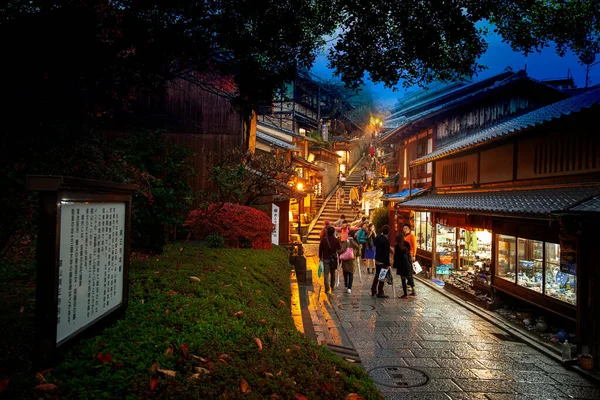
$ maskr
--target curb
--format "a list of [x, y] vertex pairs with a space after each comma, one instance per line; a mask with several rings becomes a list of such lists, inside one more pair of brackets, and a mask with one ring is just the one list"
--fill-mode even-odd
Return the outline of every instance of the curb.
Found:
[[[415, 275], [414, 278], [424, 284], [451, 300], [467, 309], [511, 335], [517, 338], [524, 343], [537, 350], [549, 357], [562, 364], [562, 358], [556, 351], [538, 339], [514, 326], [510, 325], [482, 308], [451, 294], [446, 292], [430, 281], [422, 278]], [[575, 371], [594, 382], [600, 384], [600, 376], [578, 366], [572, 365], [563, 365], [565, 369]]]

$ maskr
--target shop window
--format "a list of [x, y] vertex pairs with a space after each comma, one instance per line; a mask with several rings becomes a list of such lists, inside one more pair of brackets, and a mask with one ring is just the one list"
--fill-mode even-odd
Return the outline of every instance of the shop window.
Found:
[[497, 252], [496, 257], [497, 261], [496, 276], [513, 282], [515, 281], [516, 244], [516, 237], [503, 235], [496, 235], [497, 241]]
[[560, 271], [560, 247], [558, 244], [550, 243], [545, 243], [545, 294], [556, 299], [575, 305], [576, 303], [576, 276]]
[[486, 230], [474, 229], [468, 230], [464, 229], [460, 229], [460, 238], [459, 242], [460, 256], [460, 269], [485, 275], [489, 275], [491, 260], [491, 242], [492, 240], [491, 233]]
[[450, 274], [450, 269], [453, 269], [456, 261], [456, 228], [445, 226], [437, 223], [436, 228], [437, 233], [436, 236], [436, 244], [437, 258], [440, 263], [440, 267], [436, 268], [436, 275], [446, 275]]
[[497, 260], [496, 277], [515, 282], [519, 285], [531, 290], [576, 306], [576, 276], [560, 270], [560, 245], [553, 243], [539, 241], [503, 235], [496, 235], [497, 245]]
[[517, 283], [521, 286], [526, 287], [537, 292], [542, 293], [543, 267], [543, 242], [533, 240], [518, 238], [518, 248]]
[[430, 217], [430, 213], [426, 212], [415, 212], [415, 235], [417, 242], [417, 247], [420, 249], [431, 252], [432, 250], [432, 231]]

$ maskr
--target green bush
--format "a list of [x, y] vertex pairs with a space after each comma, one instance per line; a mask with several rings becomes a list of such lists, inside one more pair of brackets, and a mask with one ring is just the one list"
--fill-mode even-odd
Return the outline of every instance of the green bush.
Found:
[[379, 207], [373, 211], [372, 216], [372, 222], [377, 232], [380, 232], [381, 228], [382, 227], [387, 224], [389, 219], [388, 214], [388, 208], [386, 207]]
[[207, 245], [211, 248], [223, 248], [224, 246], [224, 239], [221, 235], [217, 234], [209, 234], [205, 239]]

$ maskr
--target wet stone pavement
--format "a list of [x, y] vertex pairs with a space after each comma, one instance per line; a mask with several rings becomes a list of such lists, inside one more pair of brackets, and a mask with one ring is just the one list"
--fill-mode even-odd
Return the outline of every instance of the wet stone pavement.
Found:
[[[317, 301], [328, 304], [329, 311], [324, 312], [339, 321], [335, 324], [328, 321], [330, 328], [341, 324], [346, 338], [358, 352], [364, 367], [387, 399], [474, 399], [501, 400], [600, 399], [600, 387], [577, 373], [566, 369], [559, 363], [512, 337], [502, 330], [425, 285], [417, 283], [418, 297], [406, 299], [393, 298], [392, 286], [386, 285], [385, 289], [388, 299], [381, 299], [370, 296], [370, 286], [373, 278], [363, 267], [361, 284], [356, 273], [351, 295], [345, 292], [343, 278], [331, 295], [320, 294]], [[314, 291], [318, 293], [323, 281], [317, 278], [318, 258], [310, 256], [316, 252], [310, 248], [307, 253], [307, 267], [312, 270]], [[397, 296], [401, 295], [400, 283], [395, 281]]]

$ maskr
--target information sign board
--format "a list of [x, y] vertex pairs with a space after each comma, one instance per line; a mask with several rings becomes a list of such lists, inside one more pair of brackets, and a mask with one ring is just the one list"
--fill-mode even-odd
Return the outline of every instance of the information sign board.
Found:
[[274, 204], [272, 204], [272, 222], [274, 225], [274, 229], [272, 233], [272, 244], [279, 244], [279, 225], [280, 211], [280, 207]]

